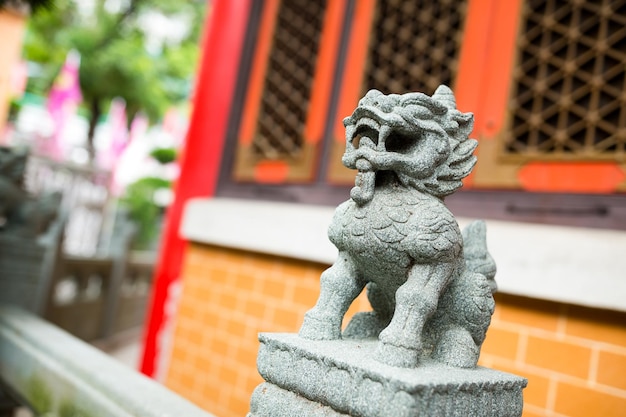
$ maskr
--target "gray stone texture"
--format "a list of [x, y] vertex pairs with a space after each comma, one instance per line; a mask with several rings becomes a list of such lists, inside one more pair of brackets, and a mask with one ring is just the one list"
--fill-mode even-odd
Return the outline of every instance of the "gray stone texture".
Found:
[[440, 416], [512, 417], [522, 415], [522, 390], [526, 384], [525, 379], [497, 371], [479, 367], [472, 369], [451, 368], [429, 361], [414, 369], [400, 368], [387, 365], [373, 359], [376, 346], [376, 339], [361, 340], [308, 341], [294, 334], [260, 334], [261, 346], [258, 359], [259, 372], [267, 382], [258, 386], [252, 397], [250, 417], [324, 416], [395, 417]]

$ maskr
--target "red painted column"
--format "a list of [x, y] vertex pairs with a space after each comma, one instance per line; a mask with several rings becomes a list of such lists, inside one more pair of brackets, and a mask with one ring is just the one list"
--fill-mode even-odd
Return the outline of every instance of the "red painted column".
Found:
[[191, 118], [184, 151], [181, 160], [181, 173], [175, 188], [175, 200], [168, 210], [162, 240], [162, 245], [156, 267], [150, 307], [145, 330], [143, 355], [140, 371], [150, 376], [155, 376], [160, 351], [159, 334], [165, 323], [164, 308], [170, 286], [179, 279], [186, 243], [179, 235], [179, 229], [184, 206], [190, 198], [212, 196], [215, 192], [228, 120], [231, 108], [242, 49], [251, 4], [251, 0], [212, 0], [206, 23], [202, 57], [199, 68]]

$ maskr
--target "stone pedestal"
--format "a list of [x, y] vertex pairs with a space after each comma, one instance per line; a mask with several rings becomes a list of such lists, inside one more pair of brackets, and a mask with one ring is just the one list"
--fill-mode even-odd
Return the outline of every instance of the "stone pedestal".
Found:
[[258, 358], [258, 370], [266, 382], [258, 386], [252, 396], [249, 417], [342, 416], [377, 417], [456, 416], [496, 417], [521, 416], [523, 403], [522, 391], [527, 382], [524, 378], [485, 368], [465, 369], [452, 368], [427, 362], [414, 369], [392, 367], [374, 360], [377, 340], [351, 340], [317, 341], [305, 340], [294, 334], [265, 334], [260, 335], [261, 345]]

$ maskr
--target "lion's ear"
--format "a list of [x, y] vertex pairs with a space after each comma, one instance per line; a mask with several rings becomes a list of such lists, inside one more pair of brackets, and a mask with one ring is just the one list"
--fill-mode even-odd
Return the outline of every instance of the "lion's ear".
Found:
[[456, 100], [454, 94], [448, 86], [441, 84], [435, 91], [432, 96], [432, 99], [437, 101], [442, 104], [449, 109], [456, 110]]
[[468, 137], [471, 133], [473, 129], [474, 125], [474, 116], [472, 112], [464, 113], [458, 112], [458, 114], [455, 114], [453, 118], [459, 125], [458, 131], [456, 135], [454, 135], [458, 138], [463, 137]]

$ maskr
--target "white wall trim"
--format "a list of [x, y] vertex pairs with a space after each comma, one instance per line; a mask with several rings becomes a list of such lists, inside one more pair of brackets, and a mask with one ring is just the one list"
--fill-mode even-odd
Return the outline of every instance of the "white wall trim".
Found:
[[[506, 222], [488, 220], [488, 246], [498, 266], [496, 278], [501, 292], [543, 299], [622, 311], [626, 311], [626, 232], [607, 230]], [[219, 198], [209, 199], [193, 199], [186, 206], [181, 228], [181, 235], [185, 240], [329, 264], [335, 261], [337, 251], [327, 238], [327, 229], [335, 209], [324, 206]], [[458, 220], [462, 227], [469, 221], [462, 218]]]

